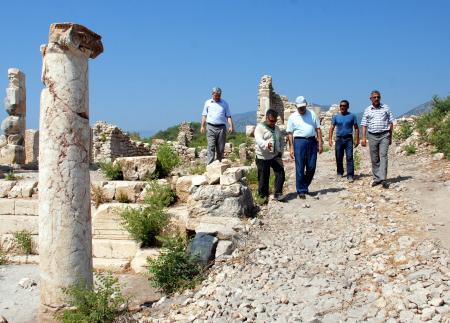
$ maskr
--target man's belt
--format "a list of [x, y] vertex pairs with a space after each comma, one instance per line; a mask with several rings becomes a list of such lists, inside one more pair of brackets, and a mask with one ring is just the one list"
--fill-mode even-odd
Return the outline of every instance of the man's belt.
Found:
[[374, 135], [380, 135], [385, 134], [389, 132], [389, 130], [385, 130], [387, 131], [376, 132], [372, 132], [368, 131], [369, 134]]
[[312, 139], [315, 138], [313, 139], [317, 138], [315, 136], [305, 137], [300, 136], [297, 136], [293, 138], [296, 139]]
[[211, 126], [220, 127], [225, 126], [225, 124], [218, 124], [208, 123], [210, 122], [206, 123]]

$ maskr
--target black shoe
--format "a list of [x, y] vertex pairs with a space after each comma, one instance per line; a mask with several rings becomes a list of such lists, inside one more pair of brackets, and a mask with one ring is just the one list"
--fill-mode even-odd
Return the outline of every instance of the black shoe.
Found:
[[286, 196], [281, 193], [275, 193], [274, 195], [274, 199], [279, 202], [285, 202], [286, 198]]
[[373, 182], [372, 182], [371, 186], [374, 187], [379, 185], [383, 182], [379, 181], [375, 181]]
[[385, 181], [382, 181], [382, 187], [386, 189], [390, 188], [389, 187], [389, 183]]
[[298, 193], [298, 198], [301, 199], [306, 199], [306, 197], [305, 193]]

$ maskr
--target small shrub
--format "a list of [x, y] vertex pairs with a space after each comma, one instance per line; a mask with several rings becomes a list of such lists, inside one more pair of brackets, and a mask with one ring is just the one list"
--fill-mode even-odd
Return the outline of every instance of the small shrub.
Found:
[[404, 147], [404, 150], [408, 156], [416, 153], [416, 147], [413, 145], [408, 145]]
[[117, 278], [113, 276], [110, 271], [105, 273], [94, 273], [94, 289], [87, 288], [86, 284], [82, 281], [62, 290], [71, 298], [70, 305], [73, 309], [66, 309], [57, 317], [59, 321], [67, 323], [82, 322], [92, 323], [105, 322], [113, 322], [116, 317], [120, 314], [122, 305], [128, 303], [128, 299], [123, 296], [120, 285]]
[[253, 189], [258, 186], [258, 173], [256, 168], [251, 168], [250, 170], [245, 177], [246, 177], [246, 180], [249, 187]]
[[30, 255], [32, 252], [32, 239], [31, 232], [30, 232], [26, 230], [22, 230], [14, 233], [14, 238], [16, 242], [19, 246], [22, 252], [26, 254], [26, 255]]
[[162, 208], [170, 206], [176, 199], [176, 194], [172, 190], [169, 184], [160, 184], [157, 180], [153, 180], [148, 182], [147, 192], [145, 198], [145, 203]]
[[21, 177], [17, 175], [12, 171], [9, 171], [5, 176], [5, 180], [8, 181], [15, 181], [21, 179]]
[[361, 165], [361, 158], [360, 154], [358, 150], [355, 150], [354, 153], [354, 171], [356, 171], [360, 169]]
[[408, 122], [402, 122], [397, 128], [396, 130], [394, 127], [394, 131], [393, 135], [394, 139], [399, 140], [405, 140], [412, 135], [413, 131], [413, 127], [412, 123]]
[[6, 265], [8, 262], [8, 258], [6, 252], [5, 253], [1, 247], [0, 248], [0, 265]]
[[133, 208], [127, 208], [121, 212], [122, 224], [136, 242], [141, 243], [141, 247], [147, 247], [156, 245], [157, 241], [156, 237], [160, 234], [161, 230], [169, 223], [169, 216], [163, 209], [158, 206], [151, 205], [146, 207], [137, 209]]
[[118, 163], [116, 163], [104, 161], [105, 162], [99, 162], [99, 166], [102, 172], [108, 180], [119, 180], [123, 179], [123, 173], [122, 175], [121, 165]]
[[106, 201], [106, 197], [103, 188], [100, 186], [95, 185], [91, 185], [91, 200], [93, 201], [96, 208], [101, 204], [105, 203]]
[[160, 178], [166, 177], [180, 162], [179, 156], [177, 154], [169, 144], [165, 143], [160, 145], [157, 152], [157, 157], [156, 172]]
[[189, 168], [189, 174], [194, 175], [201, 175], [205, 173], [206, 171], [206, 164], [202, 163], [197, 163]]
[[118, 202], [123, 203], [130, 203], [130, 201], [127, 194], [121, 191], [120, 191], [115, 198]]
[[99, 136], [99, 140], [102, 142], [106, 142], [107, 138], [105, 133], [101, 133]]
[[185, 239], [179, 235], [176, 235], [170, 238], [160, 239], [162, 243], [162, 250], [160, 256], [154, 260], [148, 259], [149, 271], [152, 275], [152, 279], [151, 284], [162, 291], [167, 294], [171, 294], [175, 292], [194, 287], [200, 280], [202, 271], [196, 257], [186, 254], [186, 247], [187, 243]]

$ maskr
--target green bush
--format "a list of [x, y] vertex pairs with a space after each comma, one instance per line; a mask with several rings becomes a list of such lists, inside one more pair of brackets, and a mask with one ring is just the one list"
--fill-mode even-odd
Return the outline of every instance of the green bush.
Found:
[[8, 181], [15, 181], [21, 179], [21, 177], [16, 175], [13, 171], [9, 171], [5, 176], [5, 180]]
[[67, 288], [63, 289], [64, 293], [71, 297], [70, 305], [74, 309], [66, 309], [57, 317], [59, 321], [67, 323], [85, 322], [88, 323], [105, 323], [113, 322], [116, 317], [120, 314], [122, 305], [128, 303], [128, 299], [122, 295], [122, 291], [117, 278], [113, 276], [111, 272], [105, 273], [94, 273], [94, 289], [87, 288], [85, 283], [81, 281]]
[[408, 145], [404, 147], [404, 151], [408, 154], [406, 155], [411, 155], [416, 153], [416, 147], [413, 145]]
[[145, 203], [154, 206], [162, 208], [170, 206], [176, 199], [176, 194], [172, 190], [169, 184], [161, 184], [156, 180], [152, 180], [148, 182], [148, 184], [145, 199]]
[[13, 235], [16, 242], [19, 246], [22, 251], [23, 252], [27, 255], [30, 255], [32, 252], [32, 239], [31, 232], [30, 232], [26, 230], [22, 230], [22, 231], [15, 232]]
[[162, 250], [160, 255], [156, 260], [148, 259], [149, 271], [152, 276], [152, 286], [157, 288], [167, 294], [171, 294], [184, 289], [194, 287], [197, 282], [200, 281], [202, 271], [197, 258], [187, 254], [186, 249], [187, 241], [179, 235], [177, 235], [170, 238], [159, 238], [162, 243]]
[[121, 166], [119, 163], [115, 163], [104, 161], [103, 162], [99, 162], [99, 166], [102, 172], [108, 180], [122, 180], [123, 178], [122, 169], [121, 171]]
[[[443, 153], [448, 158], [450, 158], [450, 119], [449, 115], [450, 109], [450, 96], [443, 99], [436, 97], [433, 98], [433, 109], [428, 113], [421, 116], [416, 120], [417, 128], [423, 139], [435, 146], [437, 151]], [[434, 130], [430, 133], [427, 133], [427, 129], [431, 128]]]
[[156, 245], [157, 241], [156, 238], [164, 227], [169, 223], [169, 215], [159, 206], [150, 205], [150, 206], [134, 209], [136, 208], [127, 208], [120, 213], [122, 224], [136, 242], [141, 243], [141, 247], [147, 247]]
[[394, 128], [394, 132], [393, 135], [394, 139], [399, 140], [405, 140], [412, 135], [413, 131], [413, 127], [412, 123], [408, 122], [402, 122], [398, 127]]
[[1, 247], [0, 248], [0, 265], [6, 265], [8, 262], [8, 258], [6, 252], [5, 253]]
[[157, 154], [156, 172], [159, 178], [165, 177], [170, 174], [171, 171], [180, 163], [180, 159], [178, 155], [169, 144], [165, 143], [158, 147]]
[[206, 164], [204, 163], [196, 163], [196, 164], [191, 166], [189, 169], [189, 174], [194, 175], [201, 175], [205, 173], [206, 171]]

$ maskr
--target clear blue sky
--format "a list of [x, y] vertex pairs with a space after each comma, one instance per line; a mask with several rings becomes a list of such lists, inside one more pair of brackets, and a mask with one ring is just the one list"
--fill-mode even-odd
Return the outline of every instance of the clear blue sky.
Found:
[[[184, 120], [199, 120], [204, 100], [210, 96], [210, 89], [217, 85], [223, 88], [223, 97], [229, 102], [233, 114], [255, 110], [257, 105], [257, 87], [260, 77], [265, 74], [273, 75], [275, 91], [292, 99], [303, 94], [309, 101], [321, 104], [333, 104], [344, 98], [348, 99], [354, 112], [362, 111], [369, 103], [369, 90], [378, 89], [382, 92], [383, 102], [389, 104], [396, 116], [430, 99], [433, 95], [446, 96], [450, 94], [450, 1], [444, 0], [320, 1], [250, 0], [196, 1], [9, 1], [2, 3], [0, 14], [1, 43], [0, 60], [0, 92], [2, 97], [7, 84], [7, 68], [18, 67], [27, 75], [27, 124], [29, 128], [38, 128], [41, 62], [39, 46], [47, 42], [49, 25], [54, 22], [75, 22], [86, 26], [103, 37], [104, 53], [90, 62], [90, 102], [91, 122], [102, 120], [115, 124], [126, 130], [155, 130], [162, 129]], [[6, 118], [6, 112], [1, 108], [0, 119]]]

